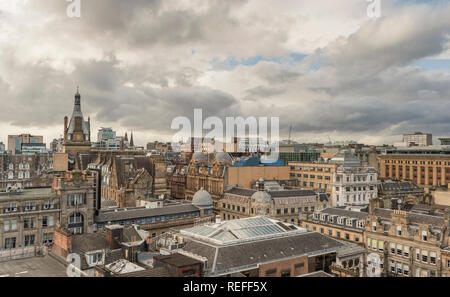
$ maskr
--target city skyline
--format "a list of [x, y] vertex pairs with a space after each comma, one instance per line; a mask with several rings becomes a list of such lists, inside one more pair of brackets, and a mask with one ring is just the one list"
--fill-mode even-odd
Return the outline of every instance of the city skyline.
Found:
[[84, 114], [91, 117], [93, 133], [101, 127], [111, 127], [119, 133], [133, 131], [138, 146], [154, 140], [169, 141], [175, 131], [169, 129], [171, 120], [178, 116], [192, 117], [194, 108], [205, 107], [206, 116], [280, 116], [280, 136], [286, 139], [292, 125], [292, 139], [302, 142], [324, 142], [349, 139], [368, 144], [390, 144], [401, 141], [401, 134], [419, 131], [433, 134], [435, 144], [438, 137], [447, 136], [450, 120], [446, 114], [450, 92], [449, 5], [447, 1], [382, 1], [380, 18], [370, 18], [367, 14], [368, 1], [353, 0], [342, 3], [299, 1], [284, 1], [275, 4], [262, 1], [138, 1], [125, 5], [120, 1], [82, 1], [81, 18], [69, 18], [66, 14], [67, 2], [53, 0], [49, 1], [17, 1], [0, 4], [0, 91], [5, 104], [0, 113], [0, 138], [4, 143], [8, 134], [30, 133], [44, 136], [47, 143], [62, 135], [61, 117], [70, 113], [76, 86], [80, 86]]

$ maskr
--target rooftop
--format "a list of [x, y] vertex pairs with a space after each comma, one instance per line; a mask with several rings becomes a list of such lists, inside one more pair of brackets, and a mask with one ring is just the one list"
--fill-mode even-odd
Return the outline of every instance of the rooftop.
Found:
[[192, 265], [196, 265], [202, 262], [200, 262], [200, 261], [190, 257], [184, 255], [179, 253], [173, 253], [175, 254], [167, 255], [155, 256], [154, 259], [160, 262], [168, 264], [173, 266], [180, 267], [188, 266]]
[[[433, 215], [416, 213], [412, 212], [405, 212], [406, 214], [407, 219], [410, 223], [423, 224], [431, 225], [435, 227], [443, 227], [444, 225], [444, 219], [443, 215], [439, 214]], [[386, 209], [376, 208], [373, 214], [382, 218], [387, 219], [391, 219], [393, 214], [394, 214], [394, 210]]]
[[58, 196], [54, 193], [53, 193], [51, 188], [37, 188], [33, 189], [27, 189], [20, 192], [0, 192], [0, 199], [19, 199], [23, 200], [28, 199], [32, 199], [37, 198], [35, 199], [43, 198], [56, 197]]
[[181, 230], [180, 233], [195, 238], [221, 245], [231, 244], [248, 240], [255, 240], [259, 238], [265, 238], [273, 236], [278, 237], [282, 234], [289, 233], [295, 233], [306, 232], [306, 229], [301, 228], [264, 217], [253, 217], [237, 220], [227, 221], [220, 223], [203, 225]]
[[65, 265], [53, 258], [49, 256], [43, 257], [38, 257], [15, 260], [0, 263], [0, 277], [67, 277], [66, 269], [67, 269]]
[[300, 275], [297, 277], [334, 277], [334, 276], [323, 271], [315, 271], [317, 272], [313, 272], [306, 274]]
[[96, 217], [96, 223], [104, 223], [124, 220], [144, 218], [163, 215], [178, 214], [191, 212], [198, 211], [199, 208], [191, 204], [179, 204], [181, 205], [166, 206], [159, 208], [148, 208], [144, 207], [128, 208], [105, 210], [100, 210], [99, 214]]

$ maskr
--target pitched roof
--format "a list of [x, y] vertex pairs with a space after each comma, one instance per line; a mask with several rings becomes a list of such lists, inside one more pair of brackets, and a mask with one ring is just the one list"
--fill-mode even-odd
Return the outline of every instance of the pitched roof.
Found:
[[215, 246], [195, 240], [196, 241], [188, 241], [183, 249], [196, 254], [208, 258], [208, 268], [214, 274], [228, 273], [234, 270], [238, 270], [246, 265], [246, 267], [273, 261], [295, 256], [310, 255], [325, 252], [332, 252], [340, 249], [346, 247], [344, 243], [316, 232], [307, 232], [303, 233], [299, 233], [284, 237], [255, 241], [244, 242], [236, 244], [224, 246]]
[[[443, 227], [444, 225], [444, 219], [443, 215], [439, 214], [431, 215], [427, 214], [423, 214], [411, 212], [406, 212], [407, 220], [412, 223], [432, 225], [433, 226], [439, 227]], [[391, 219], [394, 212], [394, 210], [387, 209], [376, 208], [373, 213], [375, 216], [379, 216], [386, 219]]]

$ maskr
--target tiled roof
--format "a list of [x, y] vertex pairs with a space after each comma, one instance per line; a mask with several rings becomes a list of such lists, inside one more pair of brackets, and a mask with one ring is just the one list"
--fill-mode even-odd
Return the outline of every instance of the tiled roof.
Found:
[[[439, 227], [443, 227], [444, 225], [444, 217], [441, 215], [436, 214], [436, 215], [421, 214], [412, 212], [406, 212], [407, 218], [411, 223], [425, 224], [434, 226]], [[386, 209], [376, 208], [373, 213], [375, 216], [379, 216], [386, 219], [391, 219], [392, 215], [394, 212], [394, 210]]]
[[106, 237], [104, 232], [97, 232], [95, 233], [75, 235], [72, 238], [72, 252], [78, 253], [82, 253], [99, 250], [106, 249], [109, 247]]
[[256, 192], [257, 192], [256, 190], [240, 188], [233, 188], [224, 192], [226, 193], [224, 194], [229, 194], [242, 196], [246, 196], [250, 197]]

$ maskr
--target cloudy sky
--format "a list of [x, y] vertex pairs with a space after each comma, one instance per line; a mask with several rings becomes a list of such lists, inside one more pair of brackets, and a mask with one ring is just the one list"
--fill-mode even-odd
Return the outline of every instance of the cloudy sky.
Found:
[[65, 0], [9, 0], [0, 2], [0, 141], [6, 142], [6, 135], [25, 132], [44, 135], [46, 143], [63, 133], [63, 117], [71, 114], [76, 86], [80, 86], [83, 114], [91, 117], [93, 136], [99, 127], [113, 127], [120, 135], [127, 131], [134, 131], [136, 142], [141, 145], [154, 140], [169, 140], [176, 131], [170, 130], [172, 119], [178, 116], [193, 117], [194, 108], [203, 108], [204, 116], [280, 117], [281, 135], [286, 137], [292, 125], [294, 140], [305, 142], [351, 139], [370, 144], [401, 142], [401, 133], [418, 131], [431, 132], [436, 136], [450, 136], [450, 1], [381, 0], [381, 18], [368, 18], [366, 0], [278, 0], [132, 0], [81, 0], [81, 18], [69, 18], [65, 12], [70, 3]]

